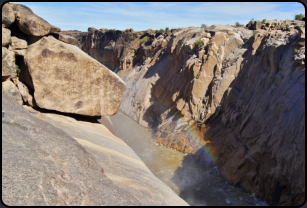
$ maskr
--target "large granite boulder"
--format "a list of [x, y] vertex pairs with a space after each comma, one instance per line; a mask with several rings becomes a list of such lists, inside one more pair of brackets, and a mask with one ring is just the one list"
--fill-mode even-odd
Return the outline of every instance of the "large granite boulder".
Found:
[[12, 25], [13, 22], [14, 24], [15, 19], [15, 15], [13, 9], [12, 9], [10, 4], [7, 3], [3, 5], [2, 10], [2, 25], [3, 23], [5, 27], [8, 27]]
[[31, 9], [23, 5], [17, 4], [13, 4], [12, 8], [15, 12], [16, 22], [18, 27], [23, 33], [34, 36], [42, 36], [55, 32], [60, 32], [61, 30], [60, 28], [53, 26], [46, 21], [40, 17], [34, 14]]
[[14, 36], [12, 36], [11, 39], [11, 45], [13, 50], [16, 49], [26, 49], [28, 46], [28, 44], [26, 40], [24, 39], [18, 38]]
[[103, 168], [92, 155], [73, 138], [63, 131], [46, 122], [34, 117], [7, 95], [2, 94], [2, 202], [8, 206], [38, 206], [47, 205], [51, 206], [60, 205], [86, 206], [119, 205], [141, 205], [141, 203], [130, 193], [114, 184], [103, 172]]
[[2, 80], [5, 80], [10, 77], [16, 77], [17, 75], [15, 65], [15, 56], [14, 52], [10, 49], [8, 49], [4, 47], [2, 47]]
[[32, 78], [34, 89], [34, 97], [38, 106], [42, 108], [64, 112], [91, 116], [110, 115], [114, 115], [119, 109], [126, 87], [125, 83], [114, 73], [94, 59], [89, 56], [76, 46], [70, 45], [60, 41], [52, 37], [43, 37], [42, 39], [28, 47], [28, 51], [24, 57], [25, 62]]
[[8, 45], [11, 41], [11, 31], [8, 29], [2, 27], [2, 46], [4, 46]]

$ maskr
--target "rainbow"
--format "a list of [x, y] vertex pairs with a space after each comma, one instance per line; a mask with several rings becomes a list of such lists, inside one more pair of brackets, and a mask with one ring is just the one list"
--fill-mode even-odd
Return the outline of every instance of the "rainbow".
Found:
[[[184, 122], [182, 116], [180, 116], [179, 112], [172, 112], [174, 113], [170, 113], [169, 118], [165, 120], [165, 121], [160, 127], [172, 123], [170, 122], [175, 122], [175, 126], [176, 126], [173, 133], [178, 134], [183, 134], [187, 135], [187, 138], [192, 146], [196, 148], [196, 147], [200, 147], [197, 151], [196, 149], [192, 152], [191, 153], [203, 160], [207, 163], [215, 165], [218, 155], [216, 151], [213, 147], [210, 141], [206, 141], [204, 140], [204, 136], [202, 132], [198, 130], [197, 126], [195, 124], [189, 125], [189, 122]], [[170, 144], [166, 144], [166, 146], [171, 146]], [[163, 142], [161, 141], [161, 139], [159, 143]], [[186, 153], [185, 151], [182, 152]], [[191, 152], [186, 152], [189, 153]]]

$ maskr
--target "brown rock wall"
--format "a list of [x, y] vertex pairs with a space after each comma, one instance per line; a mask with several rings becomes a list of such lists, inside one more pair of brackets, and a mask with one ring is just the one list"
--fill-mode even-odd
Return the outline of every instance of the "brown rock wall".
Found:
[[[283, 31], [279, 30], [266, 31], [259, 29], [259, 34], [253, 38], [253, 31], [240, 27], [234, 27], [214, 25], [205, 29], [199, 28], [186, 28], [175, 32], [163, 40], [167, 42], [166, 48], [155, 50], [161, 37], [151, 40], [150, 45], [142, 44], [139, 49], [144, 55], [155, 58], [143, 61], [134, 59], [134, 63], [140, 63], [135, 67], [131, 68], [127, 67], [118, 73], [127, 84], [127, 91], [120, 109], [143, 126], [152, 127], [155, 141], [187, 153], [196, 154], [207, 161], [216, 164], [226, 179], [274, 205], [300, 205], [304, 200], [305, 151], [297, 146], [304, 147], [304, 98], [305, 60], [303, 35], [297, 36], [298, 30]], [[88, 39], [86, 52], [94, 49], [99, 44], [103, 45], [109, 43], [95, 36], [100, 40]], [[107, 56], [98, 58], [107, 62], [111, 60], [116, 63], [117, 56], [113, 55], [110, 60]], [[204, 46], [199, 48], [193, 46], [196, 40], [204, 40]], [[212, 156], [201, 150], [205, 147], [212, 150]], [[117, 49], [113, 48], [110, 52], [115, 53]], [[124, 52], [120, 59], [127, 57]], [[259, 20], [255, 26], [261, 27]], [[273, 27], [279, 28], [277, 22]]]

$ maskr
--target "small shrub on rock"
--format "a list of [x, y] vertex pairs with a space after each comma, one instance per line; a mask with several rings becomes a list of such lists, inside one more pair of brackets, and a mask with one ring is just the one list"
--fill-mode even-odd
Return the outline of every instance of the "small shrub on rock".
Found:
[[235, 25], [236, 26], [238, 27], [242, 25], [238, 22], [236, 22]]
[[143, 42], [147, 43], [149, 41], [147, 36], [146, 36], [142, 39], [142, 43]]
[[21, 71], [18, 65], [15, 64], [15, 67], [18, 78]]
[[263, 18], [262, 23], [265, 23], [266, 21], [266, 19], [264, 19]]
[[201, 24], [201, 28], [206, 28], [208, 26], [205, 24]]
[[196, 46], [199, 48], [203, 46], [204, 44], [205, 43], [201, 40], [196, 40], [195, 45]]
[[294, 53], [298, 54], [299, 52], [299, 50], [298, 49], [294, 49]]

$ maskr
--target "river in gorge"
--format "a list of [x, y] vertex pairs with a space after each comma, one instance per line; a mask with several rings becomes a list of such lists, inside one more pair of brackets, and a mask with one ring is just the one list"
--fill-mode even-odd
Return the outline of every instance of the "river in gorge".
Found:
[[256, 198], [252, 195], [226, 181], [219, 173], [218, 169], [212, 165], [208, 165], [204, 162], [193, 156], [185, 154], [176, 150], [155, 143], [151, 138], [151, 132], [144, 127], [140, 126], [133, 120], [120, 111], [115, 115], [109, 117], [115, 127], [116, 135], [129, 145], [146, 165], [155, 176], [165, 183], [175, 192], [188, 203], [191, 205], [226, 206], [241, 206], [257, 205], [262, 206], [267, 205], [267, 203]]

